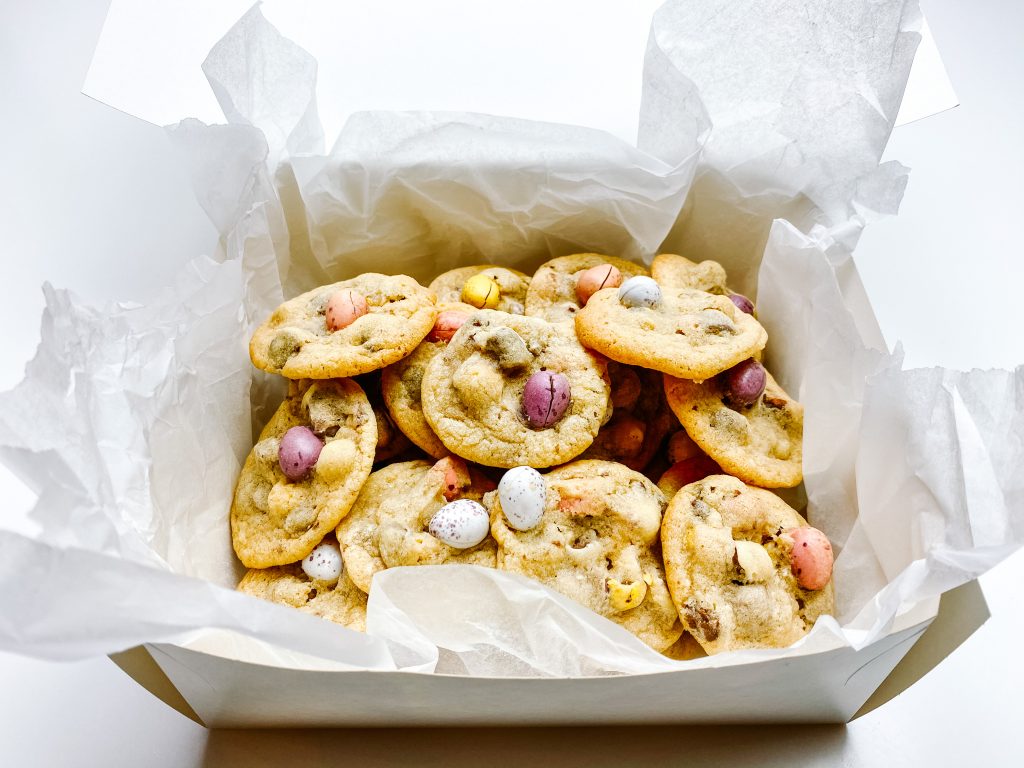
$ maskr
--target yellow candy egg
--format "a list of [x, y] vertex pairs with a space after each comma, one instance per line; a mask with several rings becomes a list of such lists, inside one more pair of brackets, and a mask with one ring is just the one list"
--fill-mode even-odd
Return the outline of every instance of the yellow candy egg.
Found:
[[464, 283], [461, 296], [462, 301], [480, 309], [493, 309], [497, 307], [500, 297], [500, 289], [497, 283], [489, 277], [481, 273], [470, 278]]

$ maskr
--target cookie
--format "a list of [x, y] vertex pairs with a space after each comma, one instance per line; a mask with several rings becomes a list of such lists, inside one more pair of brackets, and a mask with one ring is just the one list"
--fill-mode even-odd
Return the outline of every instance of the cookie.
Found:
[[654, 258], [650, 268], [651, 276], [663, 288], [690, 288], [714, 294], [726, 295], [730, 293], [726, 285], [727, 276], [723, 267], [715, 261], [707, 260], [697, 263], [679, 255], [669, 254], [660, 254]]
[[671, 646], [662, 652], [666, 656], [673, 659], [682, 661], [705, 657], [708, 655], [696, 640], [689, 633], [684, 631], [678, 640]]
[[377, 442], [374, 459], [375, 465], [395, 458], [413, 450], [413, 444], [403, 432], [398, 428], [385, 404], [382, 393], [382, 371], [375, 371], [355, 379], [367, 396], [375, 417], [377, 429]]
[[410, 441], [431, 456], [439, 459], [450, 453], [433, 431], [423, 414], [421, 402], [421, 387], [424, 372], [428, 363], [446, 347], [448, 341], [464, 320], [477, 311], [474, 307], [460, 303], [439, 303], [435, 327], [410, 355], [383, 370], [381, 381], [383, 399], [394, 422]]
[[409, 354], [432, 328], [437, 312], [433, 293], [408, 276], [367, 273], [352, 279], [321, 287], [285, 302], [257, 329], [250, 343], [250, 357], [257, 368], [293, 379], [306, 378], [320, 379], [355, 376], [385, 367]]
[[664, 651], [679, 639], [682, 629], [668, 590], [660, 558], [658, 533], [666, 499], [647, 478], [615, 462], [581, 460], [562, 466], [543, 476], [545, 488], [544, 507], [539, 523], [526, 531], [513, 527], [502, 508], [501, 492], [489, 493], [483, 501], [491, 516], [491, 532], [498, 544], [497, 568], [533, 578], [626, 628], [655, 650]]
[[485, 310], [476, 313], [457, 331], [443, 352], [432, 359], [424, 372], [421, 392], [423, 414], [433, 431], [449, 451], [476, 463], [499, 467], [528, 466], [545, 467], [563, 463], [582, 453], [592, 442], [605, 418], [610, 393], [605, 363], [583, 348], [567, 328], [536, 318]]
[[665, 376], [666, 397], [669, 405], [693, 441], [726, 472], [748, 483], [767, 488], [781, 488], [794, 487], [802, 481], [802, 434], [803, 406], [787, 395], [765, 370], [763, 393], [750, 405], [739, 404], [731, 400], [725, 377], [719, 377], [699, 383]]
[[[478, 309], [484, 308], [495, 309], [513, 314], [523, 314], [527, 292], [531, 281], [529, 276], [517, 270], [491, 265], [478, 265], [453, 269], [438, 276], [430, 283], [429, 288], [436, 296], [438, 302], [470, 304]], [[479, 275], [492, 281], [493, 285], [478, 277]], [[467, 284], [472, 278], [478, 278], [473, 283]]]
[[801, 567], [805, 552], [815, 551], [808, 533], [824, 537], [773, 493], [747, 485], [728, 475], [715, 475], [682, 488], [668, 505], [660, 533], [668, 586], [685, 627], [709, 654], [744, 648], [785, 647], [802, 638], [820, 616], [834, 612], [834, 599], [831, 581], [831, 550], [826, 541], [818, 550], [828, 565], [817, 570], [815, 589], [804, 589], [799, 582], [806, 577]]
[[386, 568], [408, 565], [459, 563], [495, 567], [496, 543], [489, 537], [475, 546], [460, 549], [445, 543], [427, 531], [436, 513], [452, 501], [463, 499], [479, 502], [485, 493], [495, 487], [494, 483], [456, 457], [448, 457], [434, 464], [424, 461], [415, 461], [392, 464], [374, 472], [366, 482], [352, 510], [339, 525], [336, 532], [346, 572], [359, 589], [369, 592], [373, 574]]
[[[576, 332], [583, 345], [619, 362], [654, 369], [674, 376], [700, 381], [707, 379], [750, 357], [765, 346], [767, 334], [754, 317], [741, 311], [727, 298], [688, 288], [661, 288], [650, 279], [635, 278], [618, 289], [608, 288], [598, 291], [576, 315]], [[638, 302], [631, 285], [643, 289]]]
[[579, 458], [584, 459], [609, 460], [619, 462], [631, 469], [642, 472], [656, 453], [674, 420], [665, 401], [662, 375], [656, 372], [612, 362], [608, 366], [611, 388], [612, 417], [600, 430], [593, 443]]
[[355, 382], [345, 379], [310, 382], [291, 382], [289, 395], [274, 414], [246, 460], [237, 483], [230, 516], [233, 547], [241, 562], [251, 569], [290, 564], [302, 559], [337, 525], [351, 507], [372, 467], [377, 439], [376, 420], [366, 395]]
[[319, 583], [309, 578], [298, 563], [264, 569], [253, 569], [247, 572], [237, 587], [239, 591], [274, 602], [287, 605], [359, 631], [365, 631], [366, 619], [367, 594], [357, 588], [344, 572], [335, 585]]
[[541, 265], [533, 276], [526, 297], [525, 310], [527, 315], [538, 317], [553, 323], [571, 321], [583, 305], [577, 293], [578, 282], [581, 275], [589, 269], [605, 264], [612, 266], [620, 273], [623, 279], [637, 275], [647, 275], [647, 270], [642, 266], [617, 257], [591, 253], [584, 253], [558, 257]]

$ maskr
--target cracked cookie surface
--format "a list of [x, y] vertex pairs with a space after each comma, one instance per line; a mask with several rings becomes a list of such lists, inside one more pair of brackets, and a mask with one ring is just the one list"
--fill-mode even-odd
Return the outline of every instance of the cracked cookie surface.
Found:
[[727, 400], [722, 383], [715, 378], [699, 383], [665, 376], [665, 392], [669, 405], [692, 440], [726, 472], [754, 485], [769, 488], [794, 487], [802, 481], [802, 444], [803, 406], [788, 396], [767, 371], [764, 393], [751, 406], [732, 406]]
[[539, 524], [524, 532], [511, 527], [502, 510], [498, 492], [488, 494], [483, 501], [491, 516], [491, 532], [498, 544], [497, 568], [533, 578], [626, 628], [655, 650], [663, 651], [675, 643], [683, 631], [667, 588], [659, 551], [659, 530], [666, 499], [649, 479], [615, 462], [580, 460], [545, 473], [545, 505]]
[[603, 264], [610, 264], [620, 271], [624, 279], [638, 275], [648, 275], [647, 269], [636, 263], [613, 256], [591, 253], [582, 253], [558, 257], [541, 265], [535, 273], [526, 297], [526, 314], [544, 319], [553, 323], [571, 321], [582, 306], [577, 294], [577, 282], [581, 274], [593, 267]]
[[655, 307], [627, 307], [620, 301], [617, 288], [606, 288], [595, 293], [576, 316], [576, 330], [582, 344], [618, 362], [654, 369], [677, 377], [699, 381], [707, 379], [750, 357], [763, 348], [768, 336], [757, 320], [739, 310], [728, 298], [689, 288], [661, 287], [661, 299]]
[[799, 587], [791, 566], [792, 541], [785, 535], [785, 530], [808, 526], [805, 520], [776, 495], [726, 475], [714, 475], [682, 488], [669, 503], [661, 530], [662, 549], [669, 588], [685, 627], [709, 654], [738, 649], [788, 646], [805, 635], [819, 616], [834, 612], [834, 600], [831, 580], [822, 589], [806, 590]]
[[[366, 395], [356, 383], [348, 379], [291, 382], [289, 394], [274, 414], [247, 458], [238, 480], [230, 513], [232, 541], [236, 554], [245, 566], [255, 568], [291, 564], [304, 558], [338, 523], [350, 509], [371, 470], [377, 442], [376, 420]], [[305, 477], [296, 481], [289, 480], [280, 465], [279, 452], [282, 437], [291, 427], [308, 426], [324, 443], [315, 464]]]
[[[428, 364], [422, 380], [422, 412], [436, 435], [453, 454], [483, 465], [507, 468], [522, 465], [545, 467], [566, 462], [583, 452], [592, 442], [605, 418], [610, 393], [605, 363], [580, 345], [570, 328], [538, 319], [484, 309], [470, 317], [452, 338], [447, 347]], [[524, 413], [524, 390], [532, 375], [542, 373], [563, 375], [569, 384], [569, 401], [562, 416], [545, 428], [531, 426]]]
[[349, 515], [344, 518], [336, 531], [345, 571], [360, 590], [369, 592], [373, 574], [390, 567], [450, 563], [458, 563], [495, 567], [496, 542], [489, 536], [473, 548], [457, 549], [437, 539], [427, 531], [433, 514], [450, 501], [461, 499], [481, 501], [485, 493], [495, 487], [493, 482], [457, 457], [448, 457], [433, 464], [419, 460], [388, 465], [370, 475]]
[[[447, 342], [442, 340], [432, 340], [432, 334], [419, 344], [410, 355], [384, 369], [381, 375], [381, 383], [383, 399], [392, 418], [400, 430], [418, 447], [432, 457], [439, 459], [450, 453], [434, 432], [423, 414], [421, 396], [423, 375], [429, 362], [447, 346]], [[438, 303], [439, 316], [446, 311], [456, 311], [471, 315], [478, 311], [473, 307], [464, 303]]]
[[[366, 273], [352, 279], [317, 288], [283, 303], [255, 332], [250, 343], [250, 357], [257, 368], [293, 379], [308, 378], [320, 379], [355, 376], [382, 368], [408, 355], [432, 328], [436, 312], [434, 294], [407, 276]], [[328, 329], [326, 315], [329, 301], [335, 294], [346, 290], [354, 291], [365, 299], [368, 310], [345, 327], [332, 331]]]

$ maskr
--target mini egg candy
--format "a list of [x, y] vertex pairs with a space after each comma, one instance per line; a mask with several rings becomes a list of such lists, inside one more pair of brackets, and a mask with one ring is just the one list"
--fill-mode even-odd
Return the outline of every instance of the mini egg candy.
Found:
[[282, 471], [289, 480], [296, 481], [303, 479], [316, 464], [324, 444], [311, 429], [305, 426], [295, 426], [285, 432], [280, 441], [278, 456], [279, 465]]
[[360, 294], [350, 289], [342, 289], [333, 294], [328, 301], [326, 309], [326, 323], [328, 330], [333, 332], [344, 328], [352, 324], [358, 318], [368, 313], [368, 307], [366, 299]]
[[469, 317], [467, 313], [456, 310], [444, 310], [438, 314], [433, 327], [427, 337], [427, 341], [436, 342], [440, 341], [448, 342]]
[[489, 517], [484, 507], [477, 502], [469, 499], [459, 499], [442, 506], [432, 517], [428, 526], [428, 533], [449, 546], [459, 549], [471, 548], [481, 543], [486, 537], [490, 529]]
[[686, 458], [675, 463], [667, 470], [663, 477], [675, 486], [680, 488], [703, 479], [711, 474], [720, 474], [722, 470], [715, 461], [703, 453]]
[[793, 542], [791, 557], [791, 568], [799, 586], [806, 590], [817, 590], [827, 585], [832, 575], [834, 557], [832, 547], [826, 535], [819, 530], [810, 526], [802, 526], [787, 530], [783, 535]]
[[563, 374], [541, 371], [530, 376], [525, 385], [523, 396], [524, 413], [529, 424], [535, 428], [548, 428], [558, 422], [564, 414], [569, 404], [571, 395], [569, 380]]
[[576, 285], [576, 295], [581, 305], [586, 305], [592, 295], [600, 289], [618, 287], [622, 284], [622, 274], [616, 267], [610, 264], [600, 264], [586, 270], [579, 274]]
[[765, 390], [767, 379], [764, 367], [757, 360], [749, 359], [738, 364], [722, 374], [728, 398], [734, 405], [749, 406], [754, 404]]
[[461, 296], [462, 301], [480, 309], [493, 309], [497, 307], [500, 297], [500, 289], [497, 283], [485, 274], [481, 273], [470, 278], [464, 283]]
[[520, 466], [508, 470], [499, 481], [498, 492], [502, 510], [510, 525], [517, 530], [524, 531], [534, 528], [540, 521], [544, 511], [546, 495], [546, 486], [543, 476], [536, 470], [528, 466]]
[[303, 572], [313, 581], [337, 584], [343, 569], [342, 559], [338, 544], [332, 541], [324, 541], [318, 545], [302, 560], [301, 565]]
[[754, 306], [750, 299], [741, 294], [735, 293], [730, 293], [729, 298], [735, 306], [743, 312], [750, 315], [754, 315]]
[[657, 283], [650, 277], [639, 275], [630, 278], [621, 284], [618, 293], [619, 301], [625, 306], [631, 308], [655, 308], [660, 304], [662, 297], [661, 290]]

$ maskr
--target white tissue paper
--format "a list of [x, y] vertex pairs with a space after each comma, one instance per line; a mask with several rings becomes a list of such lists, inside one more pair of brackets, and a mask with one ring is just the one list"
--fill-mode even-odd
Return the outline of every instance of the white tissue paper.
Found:
[[[574, 676], [652, 672], [686, 665], [715, 666], [809, 652], [839, 642], [860, 648], [883, 635], [901, 607], [938, 594], [985, 572], [1024, 541], [1024, 371], [902, 370], [900, 355], [886, 351], [849, 255], [862, 227], [874, 216], [897, 210], [906, 169], [879, 163], [913, 58], [919, 15], [914, 1], [824, 3], [795, 0], [771, 4], [705, 0], [667, 3], [654, 17], [647, 56], [638, 148], [593, 129], [471, 114], [361, 113], [353, 116], [325, 157], [315, 98], [316, 62], [251, 10], [214, 49], [204, 68], [230, 124], [215, 127], [188, 120], [169, 130], [193, 173], [196, 195], [222, 234], [218, 254], [193, 260], [172, 286], [145, 301], [92, 308], [47, 285], [40, 348], [19, 387], [0, 396], [0, 455], [39, 494], [32, 537], [0, 529], [0, 649], [53, 658], [80, 658], [156, 641], [194, 642], [221, 629], [254, 639], [294, 667], [434, 670], [480, 676]], [[770, 339], [768, 362], [785, 388], [805, 403], [805, 478], [808, 518], [835, 542], [837, 617], [824, 619], [797, 646], [677, 662], [655, 653], [621, 628], [529, 579], [469, 566], [399, 568], [376, 574], [364, 635], [234, 591], [242, 570], [231, 550], [228, 515], [235, 480], [255, 435], [283, 394], [280, 380], [254, 370], [246, 354], [250, 332], [284, 297], [369, 269], [407, 272], [422, 280], [457, 264], [495, 262], [531, 269], [549, 257], [584, 249], [649, 260], [659, 249], [720, 260], [739, 289], [754, 294]]]

